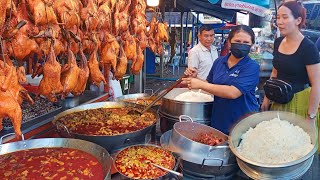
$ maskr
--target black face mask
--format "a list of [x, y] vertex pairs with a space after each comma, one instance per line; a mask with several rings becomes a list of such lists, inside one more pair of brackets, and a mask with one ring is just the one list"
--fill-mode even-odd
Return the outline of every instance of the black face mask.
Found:
[[230, 50], [232, 54], [233, 55], [237, 58], [242, 58], [248, 55], [250, 51], [251, 47], [250, 45], [238, 43], [231, 43], [231, 47]]

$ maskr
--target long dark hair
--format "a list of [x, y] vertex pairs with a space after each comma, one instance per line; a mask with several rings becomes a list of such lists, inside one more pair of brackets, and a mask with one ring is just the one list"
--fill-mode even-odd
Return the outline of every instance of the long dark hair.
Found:
[[253, 45], [255, 42], [255, 35], [251, 27], [250, 27], [246, 25], [240, 25], [233, 27], [229, 34], [228, 39], [230, 42], [231, 40], [235, 35], [237, 33], [241, 31], [243, 31], [250, 35], [252, 43]]

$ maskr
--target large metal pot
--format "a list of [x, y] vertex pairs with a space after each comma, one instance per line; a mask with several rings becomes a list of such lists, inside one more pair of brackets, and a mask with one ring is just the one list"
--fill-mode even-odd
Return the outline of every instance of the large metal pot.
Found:
[[[184, 160], [183, 161], [183, 172], [186, 173], [194, 175], [198, 177], [205, 177], [203, 178], [210, 177], [214, 177], [226, 175], [235, 174], [239, 169], [235, 158], [233, 154], [231, 154], [231, 156], [228, 161], [227, 163], [222, 163], [224, 162], [220, 161], [220, 164], [216, 166], [207, 165], [203, 164], [207, 161], [210, 161], [210, 159], [205, 160], [205, 159], [200, 163], [195, 163]], [[162, 135], [160, 139], [160, 143], [162, 147], [170, 151], [175, 151], [174, 149], [175, 147], [170, 146], [169, 142], [171, 138], [173, 130], [169, 130]]]
[[[108, 152], [102, 147], [96, 144], [87, 141], [74, 139], [62, 138], [41, 138], [43, 139], [39, 139], [25, 140], [16, 142], [8, 143], [0, 145], [0, 155], [1, 155], [22, 150], [32, 149], [37, 148], [51, 148], [58, 147], [67, 148], [71, 148], [83, 151], [88, 153], [96, 157], [101, 164], [103, 169], [103, 173], [105, 177], [105, 180], [107, 180], [111, 179], [111, 172], [112, 160]], [[1, 140], [2, 142], [2, 137]]]
[[[312, 163], [314, 155], [318, 148], [317, 133], [316, 127], [311, 124], [306, 122], [304, 118], [295, 114], [288, 112], [284, 112], [268, 111], [254, 114], [245, 118], [233, 127], [230, 134], [229, 138], [229, 142], [230, 148], [237, 158], [238, 164], [240, 168], [245, 174], [254, 179], [296, 179], [302, 176], [310, 167]], [[285, 120], [297, 126], [301, 127], [304, 131], [310, 135], [312, 144], [314, 144], [314, 148], [305, 156], [292, 162], [280, 164], [268, 164], [258, 163], [246, 158], [240, 154], [237, 148], [240, 145], [241, 137], [250, 127], [253, 128], [258, 124], [263, 121], [268, 121], [279, 116], [280, 119]]]
[[[59, 118], [71, 113], [90, 109], [103, 108], [113, 108], [132, 107], [134, 106], [139, 108], [143, 108], [143, 106], [132, 104], [134, 103], [118, 102], [98, 102], [100, 103], [95, 103], [83, 105], [67, 110], [57, 115], [52, 122], [56, 127], [60, 135], [64, 137], [70, 137], [90, 141], [100, 145], [107, 149], [111, 153], [114, 151], [130, 145], [138, 143], [145, 142], [145, 135], [150, 132], [155, 125], [157, 120], [151, 125], [143, 129], [137, 131], [131, 132], [124, 134], [115, 135], [111, 136], [105, 135], [92, 135], [80, 134], [74, 133], [68, 130], [67, 127], [60, 123], [55, 123]], [[158, 120], [158, 115], [155, 110], [151, 109], [147, 111], [154, 114]]]
[[[187, 116], [183, 115], [180, 118], [180, 122], [175, 123], [172, 131], [172, 135], [169, 142], [169, 146], [173, 148], [174, 152], [179, 153], [182, 157], [182, 159], [193, 163], [206, 165], [213, 166], [220, 166], [226, 164], [230, 161], [231, 152], [228, 145], [223, 145], [211, 146], [193, 141], [194, 138], [198, 137], [203, 133], [212, 133], [223, 140], [223, 142], [228, 142], [228, 136], [221, 132], [211, 127], [201, 124], [193, 122], [191, 118]], [[184, 121], [186, 122], [181, 121], [183, 117], [188, 117], [191, 121]]]
[[[161, 106], [160, 107], [160, 112], [162, 113], [178, 119], [180, 115], [184, 114], [189, 116], [195, 121], [201, 120], [202, 121], [210, 121], [212, 112], [213, 102], [186, 102], [178, 101], [174, 100], [179, 94], [190, 91], [189, 89], [185, 88], [173, 88], [168, 94], [163, 97]], [[205, 93], [207, 92], [202, 91]]]

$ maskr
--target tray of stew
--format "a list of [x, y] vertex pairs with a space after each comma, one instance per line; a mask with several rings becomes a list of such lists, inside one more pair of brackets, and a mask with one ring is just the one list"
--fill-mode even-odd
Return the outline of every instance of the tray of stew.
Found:
[[162, 166], [169, 169], [173, 169], [175, 165], [175, 159], [173, 155], [168, 151], [160, 147], [152, 145], [137, 145], [131, 146], [126, 148], [122, 150], [117, 154], [115, 158], [114, 165], [117, 171], [123, 175], [129, 178], [134, 179], [154, 179], [159, 178], [165, 176], [168, 172], [162, 170], [158, 168], [151, 164], [152, 163]]
[[0, 155], [0, 179], [57, 179], [61, 180], [74, 179], [94, 179], [92, 180], [104, 179], [103, 170], [102, 166], [98, 159], [92, 155], [86, 152], [77, 149], [57, 147], [51, 148], [39, 148], [22, 150]]
[[60, 123], [67, 127], [70, 132], [78, 134], [95, 135], [104, 135], [111, 136], [128, 133], [136, 131], [143, 129], [152, 125], [156, 122], [157, 118], [155, 113], [150, 112], [146, 112], [141, 115], [131, 114], [127, 113], [132, 110], [142, 111], [138, 109], [133, 107], [106, 108], [102, 107], [103, 108], [90, 109], [69, 113], [56, 119], [54, 123]]

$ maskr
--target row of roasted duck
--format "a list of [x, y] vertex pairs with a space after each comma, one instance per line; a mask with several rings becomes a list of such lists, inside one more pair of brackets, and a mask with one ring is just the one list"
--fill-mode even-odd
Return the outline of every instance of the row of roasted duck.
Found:
[[[20, 106], [24, 98], [33, 102], [28, 93], [19, 83], [25, 80], [25, 71], [21, 65], [18, 69], [12, 64], [11, 59], [17, 60], [18, 64], [22, 65], [25, 60], [36, 59], [33, 68], [33, 77], [44, 74], [39, 86], [38, 93], [46, 97], [51, 101], [57, 101], [58, 98], [66, 96], [70, 93], [78, 95], [84, 92], [88, 78], [94, 84], [99, 86], [101, 82], [107, 83], [101, 71], [102, 64], [110, 64], [115, 78], [120, 80], [126, 72], [128, 60], [132, 60], [131, 72], [136, 74], [142, 69], [144, 58], [143, 50], [148, 47], [156, 53], [162, 53], [162, 41], [168, 41], [167, 24], [159, 22], [155, 15], [150, 23], [146, 19], [146, 5], [144, 0], [1, 0], [0, 5], [0, 40], [1, 44], [0, 69], [0, 81], [1, 85], [0, 98], [0, 120], [5, 117], [9, 117], [12, 121], [17, 135], [22, 135], [20, 130], [22, 115]], [[3, 128], [0, 121], [0, 130]]]

